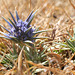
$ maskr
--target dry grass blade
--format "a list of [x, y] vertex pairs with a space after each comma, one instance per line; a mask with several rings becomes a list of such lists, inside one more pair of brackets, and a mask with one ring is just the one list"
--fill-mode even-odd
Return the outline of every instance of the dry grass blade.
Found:
[[5, 2], [6, 1], [2, 0], [3, 3], [9, 15], [10, 15], [8, 8], [8, 7]]
[[24, 47], [23, 45], [22, 51], [21, 49], [19, 56], [18, 57], [18, 75], [23, 75], [22, 68], [22, 54]]
[[15, 68], [16, 69], [15, 65], [11, 70], [7, 70], [5, 74], [3, 75], [14, 75], [16, 72]]
[[47, 73], [46, 72], [43, 72], [39, 73], [39, 75], [47, 75]]
[[5, 72], [6, 68], [1, 64], [0, 65], [0, 71], [4, 70]]
[[73, 75], [75, 75], [75, 70], [72, 71]]
[[[45, 69], [46, 69], [48, 73], [50, 71], [54, 73], [59, 73], [61, 70], [57, 68], [53, 68], [44, 66], [40, 64], [36, 64], [30, 61], [25, 61], [28, 63], [35, 66], [35, 67]], [[57, 72], [57, 70], [58, 70], [58, 71]]]
[[71, 58], [69, 58], [65, 64], [63, 65], [65, 65], [70, 62], [75, 55], [75, 53], [74, 53]]
[[75, 10], [75, 7], [71, 0], [69, 0], [70, 3]]
[[33, 66], [31, 67], [24, 72], [24, 74], [28, 73], [31, 69], [35, 68], [35, 66]]
[[72, 23], [73, 21], [64, 8], [62, 8], [67, 17], [71, 20]]
[[54, 57], [59, 61], [57, 62], [61, 63], [61, 56], [58, 54], [51, 52], [53, 53], [47, 53], [45, 54], [50, 57]]

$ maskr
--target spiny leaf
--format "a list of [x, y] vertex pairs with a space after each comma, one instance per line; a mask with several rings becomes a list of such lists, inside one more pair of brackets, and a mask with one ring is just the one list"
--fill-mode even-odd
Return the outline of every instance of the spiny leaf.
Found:
[[3, 38], [11, 40], [12, 39], [1, 35], [0, 34], [0, 38]]
[[19, 18], [17, 11], [16, 10], [16, 15], [17, 20], [18, 22]]
[[16, 26], [10, 18], [8, 18], [9, 20], [16, 29]]
[[3, 38], [14, 41], [14, 42], [18, 42], [16, 38], [14, 37], [10, 38], [12, 37], [7, 37], [0, 35], [0, 38]]
[[34, 31], [37, 32], [38, 31], [41, 25]]
[[50, 30], [42, 30], [40, 31], [34, 32], [32, 33], [36, 34], [49, 31]]
[[14, 17], [10, 11], [9, 12], [15, 24], [17, 23]]
[[[30, 17], [29, 17], [29, 20], [28, 20], [28, 26], [27, 27], [29, 27], [30, 24], [32, 21], [36, 12], [38, 11], [37, 10], [33, 13], [33, 10]], [[33, 14], [32, 13], [33, 13]]]
[[1, 27], [4, 28], [7, 32], [11, 33], [11, 32], [0, 24]]
[[28, 32], [31, 28], [31, 27], [27, 29], [25, 33], [26, 35]]
[[34, 11], [32, 11], [26, 20], [28, 22], [33, 12]]
[[9, 35], [5, 33], [0, 31], [0, 33], [8, 37], [9, 37]]
[[11, 28], [13, 27], [11, 23], [10, 23], [3, 17], [2, 17], [8, 24]]

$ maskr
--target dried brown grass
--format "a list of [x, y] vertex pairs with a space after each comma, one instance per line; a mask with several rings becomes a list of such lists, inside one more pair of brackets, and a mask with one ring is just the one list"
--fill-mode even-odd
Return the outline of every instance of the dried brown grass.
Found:
[[[63, 35], [67, 35], [66, 32], [66, 30], [69, 30], [70, 34], [73, 35], [73, 27], [75, 27], [75, 1], [73, 0], [0, 0], [0, 22], [2, 24], [6, 27], [7, 27], [7, 25], [3, 19], [1, 17], [3, 16], [7, 19], [9, 17], [10, 17], [8, 10], [10, 10], [13, 14], [15, 17], [15, 12], [14, 14], [15, 9], [17, 10], [19, 15], [22, 20], [25, 20], [31, 11], [34, 10], [39, 9], [32, 23], [32, 25], [35, 25], [37, 27], [41, 26], [40, 27], [39, 29], [41, 30], [52, 29], [52, 31], [46, 32], [45, 31], [43, 35], [42, 33], [38, 36], [47, 36], [51, 38], [53, 38], [53, 40], [45, 40], [48, 42], [54, 41], [54, 39], [57, 41], [59, 37], [62, 41], [64, 41], [62, 37]], [[0, 66], [0, 75], [32, 75], [32, 72], [30, 72], [31, 69], [35, 69], [33, 71], [37, 68], [42, 68], [45, 70], [37, 74], [39, 75], [43, 75], [41, 74], [46, 75], [51, 75], [50, 72], [51, 70], [54, 74], [55, 75], [75, 75], [75, 64], [71, 62], [72, 59], [75, 54], [75, 53], [68, 58], [66, 58], [64, 64], [61, 66], [65, 66], [66, 65], [62, 71], [60, 68], [56, 68], [49, 66], [44, 66], [41, 64], [36, 64], [30, 61], [27, 61], [25, 56], [24, 60], [25, 58], [25, 61], [22, 60], [22, 54], [23, 50], [22, 49], [19, 55], [18, 60], [16, 63], [17, 66], [17, 64], [18, 62], [18, 67], [16, 66], [15, 65], [11, 70], [7, 71], [1, 63]], [[48, 55], [54, 55], [55, 58], [50, 59], [52, 60], [55, 59], [55, 61], [59, 61], [60, 57], [58, 54], [54, 54], [52, 53]], [[4, 42], [7, 46], [7, 43], [10, 44], [9, 48], [11, 45], [11, 41], [8, 41], [4, 39], [0, 39], [0, 42]], [[29, 68], [28, 63], [34, 66], [31, 67], [30, 66]], [[4, 30], [0, 28], [0, 30], [4, 31], [5, 32]], [[55, 31], [55, 32], [53, 31], [54, 29]], [[39, 41], [38, 39], [37, 43]], [[47, 59], [47, 60], [51, 61], [48, 59]], [[50, 44], [49, 46], [51, 46]]]

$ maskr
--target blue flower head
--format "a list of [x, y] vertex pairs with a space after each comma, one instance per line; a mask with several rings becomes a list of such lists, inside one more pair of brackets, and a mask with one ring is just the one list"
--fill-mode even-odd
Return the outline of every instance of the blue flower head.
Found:
[[[25, 21], [23, 21], [19, 18], [17, 11], [16, 11], [16, 19], [14, 17], [11, 12], [9, 11], [10, 14], [13, 20], [13, 21], [10, 18], [8, 18], [9, 19], [9, 21], [6, 20], [3, 16], [3, 19], [8, 23], [9, 26], [10, 26], [10, 30], [7, 29], [7, 28], [6, 28], [0, 24], [1, 27], [4, 28], [8, 32], [8, 34], [1, 31], [0, 31], [1, 34], [3, 34], [4, 36], [0, 35], [1, 38], [6, 38], [6, 39], [9, 39], [16, 42], [20, 42], [21, 40], [22, 42], [26, 42], [28, 40], [28, 41], [32, 41], [33, 42], [35, 41], [35, 39], [46, 38], [47, 39], [48, 37], [34, 37], [34, 35], [42, 32], [46, 32], [47, 30], [38, 31], [38, 28], [37, 29], [32, 28], [32, 26], [30, 25], [34, 17], [34, 16], [35, 15], [36, 11], [33, 13], [33, 10]], [[16, 20], [17, 19], [17, 20]], [[10, 22], [9, 22], [10, 21]]]
[[[7, 37], [1, 36], [0, 37], [2, 37], [6, 38], [16, 41], [14, 40], [22, 41], [31, 40], [29, 41], [34, 41], [33, 36], [35, 35], [34, 31], [36, 30], [33, 28], [32, 27], [30, 24], [32, 21], [35, 14], [35, 11], [33, 14], [33, 10], [25, 21], [22, 21], [19, 17], [17, 11], [16, 12], [16, 16], [17, 22], [11, 12], [9, 11], [11, 16], [13, 20], [13, 22], [10, 18], [8, 22], [4, 17], [3, 19], [7, 22], [10, 27], [10, 30], [7, 29], [1, 25], [0, 26], [4, 28], [4, 29], [10, 33], [7, 34], [0, 31], [0, 33], [5, 35]], [[10, 22], [9, 23], [9, 21], [10, 21]]]

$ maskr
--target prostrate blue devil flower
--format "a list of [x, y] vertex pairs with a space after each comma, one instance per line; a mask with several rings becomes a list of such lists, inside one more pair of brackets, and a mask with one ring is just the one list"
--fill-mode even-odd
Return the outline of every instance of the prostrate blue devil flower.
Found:
[[[11, 15], [11, 17], [12, 17], [13, 21], [9, 18], [9, 21], [6, 20], [3, 16], [3, 19], [8, 23], [9, 26], [10, 26], [10, 30], [7, 29], [1, 25], [0, 26], [3, 28], [8, 32], [8, 34], [0, 31], [1, 34], [5, 35], [5, 36], [0, 35], [0, 37], [5, 38], [15, 41], [15, 42], [18, 42], [18, 41], [23, 41], [23, 42], [25, 41], [28, 40], [33, 42], [34, 41], [34, 39], [39, 39], [37, 37], [34, 37], [35, 34], [37, 34], [37, 33], [45, 32], [46, 30], [38, 31], [33, 28], [32, 27], [30, 24], [31, 24], [32, 20], [33, 20], [34, 16], [35, 15], [36, 11], [33, 13], [33, 10], [25, 21], [23, 21], [19, 18], [17, 11], [16, 11], [16, 19], [17, 19], [17, 22], [11, 12], [9, 11], [10, 15]], [[11, 21], [9, 22], [9, 21]], [[34, 32], [35, 31], [35, 32]]]
[[32, 28], [30, 24], [34, 16], [35, 12], [33, 14], [33, 11], [32, 11], [27, 19], [23, 22], [19, 17], [17, 13], [17, 10], [16, 13], [17, 22], [11, 12], [9, 11], [11, 16], [13, 20], [13, 22], [10, 18], [9, 21], [11, 22], [9, 22], [4, 18], [3, 18], [8, 24], [10, 26], [10, 30], [7, 29], [1, 25], [0, 26], [4, 28], [5, 30], [9, 32], [9, 34], [4, 33], [0, 31], [0, 33], [5, 35], [7, 37], [1, 36], [2, 37], [7, 38], [15, 41], [16, 39], [20, 41], [20, 40], [23, 41], [29, 40], [33, 41], [33, 39], [34, 33], [32, 33], [36, 30]]

